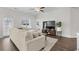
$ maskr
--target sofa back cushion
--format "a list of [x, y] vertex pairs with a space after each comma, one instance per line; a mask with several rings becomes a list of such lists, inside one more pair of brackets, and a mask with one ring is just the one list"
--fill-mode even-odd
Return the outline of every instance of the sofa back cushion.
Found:
[[42, 35], [42, 33], [40, 31], [31, 30], [27, 31], [26, 40], [26, 41], [29, 40], [33, 40], [31, 39], [36, 38]]
[[38, 31], [34, 32], [33, 33], [33, 38], [36, 38], [42, 35], [42, 33]]

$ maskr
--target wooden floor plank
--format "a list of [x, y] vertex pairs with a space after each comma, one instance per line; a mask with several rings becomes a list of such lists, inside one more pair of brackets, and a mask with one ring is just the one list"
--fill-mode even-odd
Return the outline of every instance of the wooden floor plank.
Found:
[[59, 39], [59, 41], [54, 45], [56, 46], [52, 47], [51, 51], [73, 51], [77, 50], [77, 40], [74, 38], [63, 38]]

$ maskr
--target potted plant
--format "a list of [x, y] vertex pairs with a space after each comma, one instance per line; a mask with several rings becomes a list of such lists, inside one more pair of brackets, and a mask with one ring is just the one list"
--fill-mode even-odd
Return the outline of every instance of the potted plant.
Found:
[[58, 23], [57, 21], [56, 28], [57, 26], [57, 31], [62, 31], [61, 27], [62, 29], [62, 22], [60, 20]]

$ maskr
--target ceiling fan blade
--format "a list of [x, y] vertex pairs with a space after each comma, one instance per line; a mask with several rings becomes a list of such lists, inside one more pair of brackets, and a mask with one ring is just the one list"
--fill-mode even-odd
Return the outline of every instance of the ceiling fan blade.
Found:
[[46, 7], [40, 7], [40, 9], [44, 9]]
[[44, 12], [44, 10], [39, 10], [42, 12]]

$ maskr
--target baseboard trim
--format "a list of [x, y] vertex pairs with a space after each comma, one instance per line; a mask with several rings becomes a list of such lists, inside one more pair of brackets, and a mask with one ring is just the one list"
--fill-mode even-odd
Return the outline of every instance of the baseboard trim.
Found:
[[63, 35], [60, 37], [71, 38], [78, 38], [75, 36], [63, 36]]

